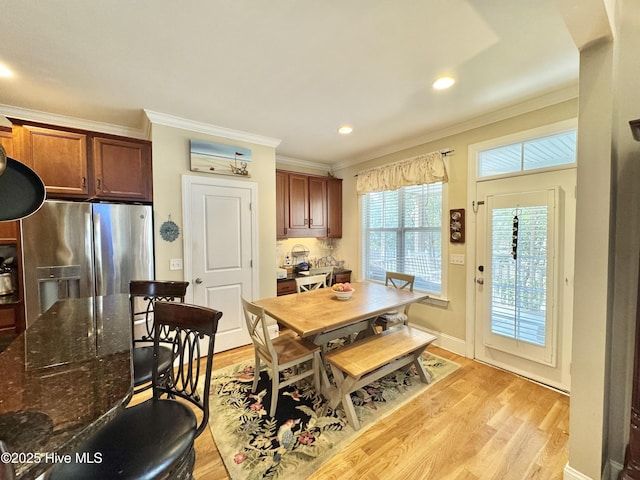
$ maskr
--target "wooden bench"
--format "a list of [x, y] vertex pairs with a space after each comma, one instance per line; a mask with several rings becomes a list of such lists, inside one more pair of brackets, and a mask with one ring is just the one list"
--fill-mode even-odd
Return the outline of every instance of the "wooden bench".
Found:
[[422, 353], [437, 337], [428, 333], [402, 325], [358, 341], [352, 344], [327, 353], [325, 357], [330, 365], [338, 391], [336, 395], [328, 401], [333, 409], [342, 402], [348, 420], [355, 431], [360, 428], [350, 394], [387, 374], [404, 367], [409, 368], [411, 364], [415, 365], [421, 380], [425, 383], [430, 383], [431, 379], [422, 362], [420, 357]]

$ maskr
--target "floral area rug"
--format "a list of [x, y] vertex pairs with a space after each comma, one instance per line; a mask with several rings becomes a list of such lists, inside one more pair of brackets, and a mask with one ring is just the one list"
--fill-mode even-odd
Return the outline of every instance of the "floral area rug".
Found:
[[212, 379], [209, 423], [215, 442], [232, 480], [276, 479], [289, 480], [305, 479], [378, 420], [391, 413], [438, 381], [459, 368], [458, 364], [429, 353], [424, 353], [422, 359], [427, 370], [433, 378], [429, 386], [421, 382], [413, 367], [407, 372], [394, 372], [353, 393], [352, 397], [361, 428], [355, 432], [347, 420], [341, 404], [334, 411], [311, 385], [304, 381], [281, 390], [275, 418], [270, 417], [270, 378], [266, 371], [262, 370], [256, 394], [251, 393], [254, 371], [253, 362], [249, 361], [214, 371]]

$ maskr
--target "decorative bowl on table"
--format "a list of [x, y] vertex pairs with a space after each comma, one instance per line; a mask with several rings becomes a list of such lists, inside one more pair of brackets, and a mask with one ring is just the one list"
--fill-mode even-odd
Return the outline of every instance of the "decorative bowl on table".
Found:
[[349, 283], [336, 283], [331, 287], [333, 292], [336, 296], [337, 299], [342, 300], [348, 300], [352, 295], [355, 290], [351, 286]]

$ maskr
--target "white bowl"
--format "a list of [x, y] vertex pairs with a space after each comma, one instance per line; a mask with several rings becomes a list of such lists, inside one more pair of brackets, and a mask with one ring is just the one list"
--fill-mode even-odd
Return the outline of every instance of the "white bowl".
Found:
[[334, 291], [333, 293], [335, 294], [337, 299], [342, 300], [348, 300], [352, 295], [355, 290], [350, 290], [352, 291]]

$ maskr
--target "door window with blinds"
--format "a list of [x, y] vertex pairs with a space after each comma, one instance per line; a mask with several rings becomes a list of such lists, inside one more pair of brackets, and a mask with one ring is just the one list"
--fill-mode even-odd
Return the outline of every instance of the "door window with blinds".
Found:
[[417, 185], [405, 187], [396, 190], [368, 193], [362, 196], [362, 230], [363, 274], [365, 279], [385, 282], [385, 272], [390, 271], [410, 274], [416, 277], [414, 288], [439, 295], [443, 294], [442, 260], [443, 254], [442, 234], [443, 218], [443, 183], [434, 183], [426, 185]]
[[547, 364], [554, 363], [555, 296], [556, 242], [554, 233], [556, 229], [556, 188], [522, 193], [488, 196], [487, 235], [490, 240], [486, 261], [486, 278], [490, 280], [487, 286], [486, 318], [490, 320], [485, 323], [485, 345], [494, 348]]

